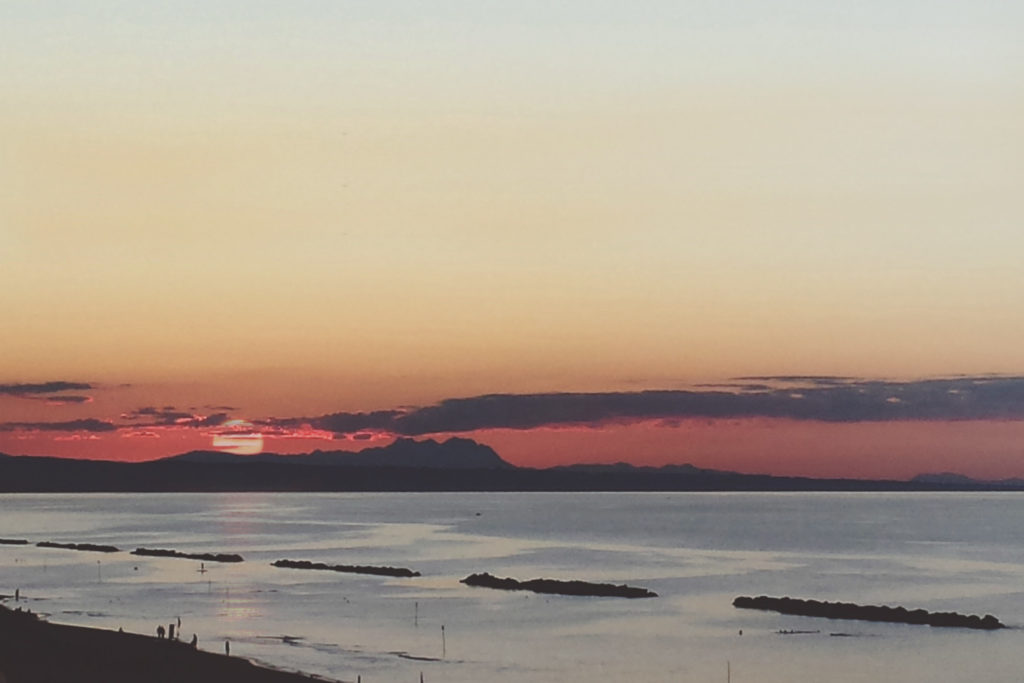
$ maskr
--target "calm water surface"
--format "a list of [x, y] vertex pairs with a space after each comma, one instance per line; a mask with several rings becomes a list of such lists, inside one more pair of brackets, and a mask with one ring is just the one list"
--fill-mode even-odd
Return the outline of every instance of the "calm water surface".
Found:
[[[1019, 681], [1024, 670], [1024, 630], [991, 632], [813, 619], [733, 609], [730, 602], [738, 594], [782, 595], [996, 615], [1012, 627], [1024, 626], [1024, 494], [748, 494], [276, 494], [0, 495], [0, 537], [179, 549], [186, 552], [239, 552], [247, 561], [232, 566], [176, 559], [99, 554], [20, 546], [0, 546], [0, 595], [20, 589], [32, 608], [56, 621], [148, 633], [181, 617], [184, 640], [197, 633], [200, 648], [220, 652], [229, 638], [233, 654], [348, 681], [436, 681], [725, 681], [727, 665], [733, 682]], [[465, 587], [458, 579], [479, 570], [522, 579], [543, 577], [627, 583], [656, 590], [659, 598], [640, 600], [559, 597]], [[283, 558], [351, 564], [398, 565], [422, 571], [422, 578], [403, 579], [272, 568], [268, 563]], [[784, 636], [779, 630], [818, 631]]]

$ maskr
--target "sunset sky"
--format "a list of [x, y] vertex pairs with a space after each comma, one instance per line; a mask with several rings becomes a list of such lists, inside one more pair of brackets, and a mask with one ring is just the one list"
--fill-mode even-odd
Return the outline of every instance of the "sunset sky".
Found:
[[692, 463], [704, 467], [814, 476], [899, 477], [949, 469], [981, 477], [1024, 477], [1024, 3], [1008, 0], [565, 2], [260, 1], [12, 1], [0, 5], [0, 453], [139, 460], [210, 446], [225, 434], [260, 433], [266, 451], [291, 452], [385, 444], [396, 436], [476, 438], [517, 464], [536, 466], [574, 462]]

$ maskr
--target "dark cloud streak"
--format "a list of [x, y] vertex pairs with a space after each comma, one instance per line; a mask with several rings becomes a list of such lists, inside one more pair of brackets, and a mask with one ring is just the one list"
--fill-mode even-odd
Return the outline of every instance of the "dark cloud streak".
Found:
[[[761, 418], [842, 423], [910, 421], [1024, 420], [1024, 376], [983, 376], [901, 381], [809, 376], [742, 377], [729, 384], [701, 385], [691, 390], [653, 390], [633, 392], [502, 394], [447, 399], [433, 405], [409, 409], [334, 413], [316, 417], [272, 418], [256, 422], [256, 428], [289, 429], [307, 426], [347, 438], [365, 439], [376, 433], [411, 436], [493, 429], [527, 429], [568, 425], [597, 425], [659, 419], [669, 424], [688, 419], [736, 419]], [[30, 430], [106, 432], [161, 427], [210, 428], [220, 426], [230, 418], [226, 411], [203, 416], [168, 406], [148, 406], [120, 415], [128, 424], [116, 424], [94, 418], [61, 422], [0, 422], [0, 431]], [[0, 385], [8, 395], [38, 398], [40, 392], [66, 388], [73, 383], [50, 383], [33, 385]]]
[[33, 397], [65, 391], [79, 391], [93, 389], [92, 385], [87, 383], [60, 381], [52, 381], [41, 383], [16, 383], [0, 384], [0, 395], [5, 395], [21, 397]]
[[[736, 386], [722, 385], [720, 389], [593, 393], [498, 394], [444, 400], [435, 405], [401, 411], [380, 411], [369, 413], [337, 413], [314, 418], [265, 421], [269, 425], [307, 424], [326, 431], [349, 434], [364, 431], [385, 431], [407, 436], [446, 432], [462, 432], [491, 428], [524, 429], [563, 424], [589, 424], [650, 419], [712, 419], [775, 418], [839, 423], [880, 422], [905, 420], [932, 421], [1003, 419], [1024, 420], [1024, 377], [988, 376], [899, 382], [841, 377], [786, 376], [741, 378]], [[749, 384], [753, 381], [773, 382], [777, 385]]]
[[39, 400], [43, 400], [52, 404], [76, 404], [87, 403], [93, 400], [91, 396], [75, 395], [55, 395], [57, 396], [35, 397]]
[[821, 375], [767, 375], [763, 376], [748, 376], [735, 378], [740, 381], [766, 382], [806, 384], [825, 386], [831, 386], [847, 384], [854, 384], [865, 381], [856, 378], [845, 376]]
[[162, 408], [158, 408], [151, 406], [146, 406], [127, 413], [122, 413], [120, 418], [128, 420], [139, 420], [144, 419], [155, 420], [157, 424], [173, 424], [178, 420], [187, 420], [193, 417], [192, 413], [188, 412], [178, 411], [172, 406], [166, 406]]
[[284, 426], [295, 427], [307, 423], [318, 429], [339, 433], [353, 433], [368, 430], [394, 431], [395, 422], [404, 415], [402, 411], [392, 410], [363, 413], [335, 413], [311, 419], [302, 418], [283, 420], [270, 420], [266, 423]]
[[83, 431], [90, 432], [113, 432], [119, 428], [114, 424], [106, 421], [91, 418], [59, 422], [12, 422], [0, 423], [0, 432], [23, 431], [69, 432]]
[[[220, 412], [207, 416], [197, 415], [191, 412], [178, 410], [173, 406], [166, 406], [159, 408], [152, 406], [145, 406], [130, 412], [120, 414], [121, 419], [135, 421], [129, 428], [137, 428], [167, 426], [206, 427], [217, 426], [229, 419], [229, 414]], [[139, 420], [148, 420], [138, 424]]]

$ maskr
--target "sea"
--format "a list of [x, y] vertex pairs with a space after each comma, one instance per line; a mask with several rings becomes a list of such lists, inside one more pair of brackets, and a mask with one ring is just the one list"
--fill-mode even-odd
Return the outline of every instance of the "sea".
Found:
[[[56, 622], [149, 634], [180, 619], [182, 641], [197, 636], [199, 649], [245, 657], [268, 665], [343, 681], [426, 683], [637, 681], [787, 683], [1021, 681], [1024, 669], [1024, 493], [745, 493], [354, 493], [30, 494], [0, 495], [0, 538], [115, 545], [123, 551], [109, 554], [0, 544], [0, 594], [21, 596], [21, 605]], [[786, 596], [996, 616], [1011, 628], [993, 632], [790, 616], [732, 607], [738, 595]], [[478, 571], [516, 579], [547, 578], [626, 584], [653, 590], [659, 597], [640, 599], [554, 596], [465, 586], [459, 579]], [[421, 572], [421, 577], [399, 578], [271, 567], [279, 558], [336, 564], [402, 566]], [[131, 555], [136, 546], [194, 553], [240, 553], [246, 561], [236, 564]]]

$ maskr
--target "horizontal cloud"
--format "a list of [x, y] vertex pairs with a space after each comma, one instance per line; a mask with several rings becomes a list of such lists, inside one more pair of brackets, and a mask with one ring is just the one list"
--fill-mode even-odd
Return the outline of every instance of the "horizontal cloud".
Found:
[[23, 397], [34, 397], [66, 391], [79, 391], [93, 389], [92, 385], [85, 383], [61, 381], [52, 381], [41, 383], [24, 383], [0, 384], [0, 395], [5, 395]]
[[[659, 420], [769, 418], [846, 423], [895, 421], [1024, 420], [1024, 376], [980, 376], [908, 381], [889, 381], [836, 377], [798, 376], [741, 377], [731, 383], [699, 386], [692, 390], [654, 390], [634, 392], [502, 394], [446, 399], [434, 405], [408, 409], [365, 412], [341, 412], [313, 417], [273, 418], [253, 423], [256, 430], [306, 438], [330, 437], [363, 440], [386, 434], [410, 436], [492, 429], [527, 429], [550, 426]], [[168, 427], [211, 428], [230, 423], [226, 412], [203, 415], [170, 407], [147, 406], [121, 415], [122, 425], [93, 418], [60, 422], [0, 422], [0, 431], [27, 430], [81, 432], [141, 431]]]
[[93, 400], [91, 396], [78, 395], [57, 395], [55, 396], [48, 396], [43, 399], [50, 404], [57, 405], [89, 403]]
[[785, 376], [740, 378], [735, 385], [724, 385], [719, 389], [592, 393], [499, 394], [445, 400], [435, 405], [401, 411], [380, 411], [369, 413], [335, 413], [314, 418], [270, 420], [266, 424], [308, 424], [317, 429], [348, 434], [364, 431], [382, 431], [411, 436], [442, 432], [461, 432], [491, 428], [527, 429], [549, 425], [598, 423], [624, 420], [706, 418], [778, 418], [835, 422], [864, 422], [910, 420], [1024, 419], [1024, 377], [966, 377], [901, 382], [868, 380], [840, 377]]
[[193, 416], [192, 420], [186, 423], [186, 426], [199, 427], [208, 427], [219, 426], [228, 421], [230, 416], [225, 413], [217, 413], [207, 416]]
[[131, 420], [140, 420], [144, 419], [154, 421], [161, 424], [173, 424], [176, 420], [183, 419], [192, 419], [192, 413], [180, 411], [176, 410], [174, 406], [165, 406], [161, 408], [150, 406], [145, 406], [132, 411], [120, 414], [122, 419]]
[[286, 421], [295, 424], [309, 422], [314, 428], [337, 433], [350, 433], [368, 430], [374, 430], [395, 431], [396, 422], [406, 414], [401, 411], [390, 410], [388, 411], [377, 411], [366, 413], [338, 413], [327, 415], [310, 420], [301, 419]]
[[229, 418], [229, 414], [221, 412], [206, 416], [178, 410], [173, 406], [165, 406], [161, 408], [146, 406], [133, 411], [120, 414], [121, 419], [135, 421], [146, 420], [145, 424], [132, 424], [133, 428], [163, 426], [205, 427], [218, 426]]
[[117, 430], [117, 426], [112, 423], [90, 418], [59, 422], [10, 422], [0, 423], [0, 431], [7, 432], [24, 430], [28, 431], [71, 432], [81, 431], [90, 432], [111, 432]]
[[92, 385], [87, 383], [60, 381], [52, 381], [41, 383], [16, 383], [0, 384], [0, 395], [46, 402], [51, 405], [61, 405], [86, 403], [92, 401], [92, 397], [78, 394], [63, 394], [59, 392], [72, 391], [79, 391], [93, 389]]
[[736, 378], [740, 381], [762, 381], [801, 384], [806, 384], [826, 386], [830, 386], [862, 382], [863, 380], [845, 376], [813, 375], [778, 375], [774, 376], [768, 375], [766, 376], [749, 376]]

